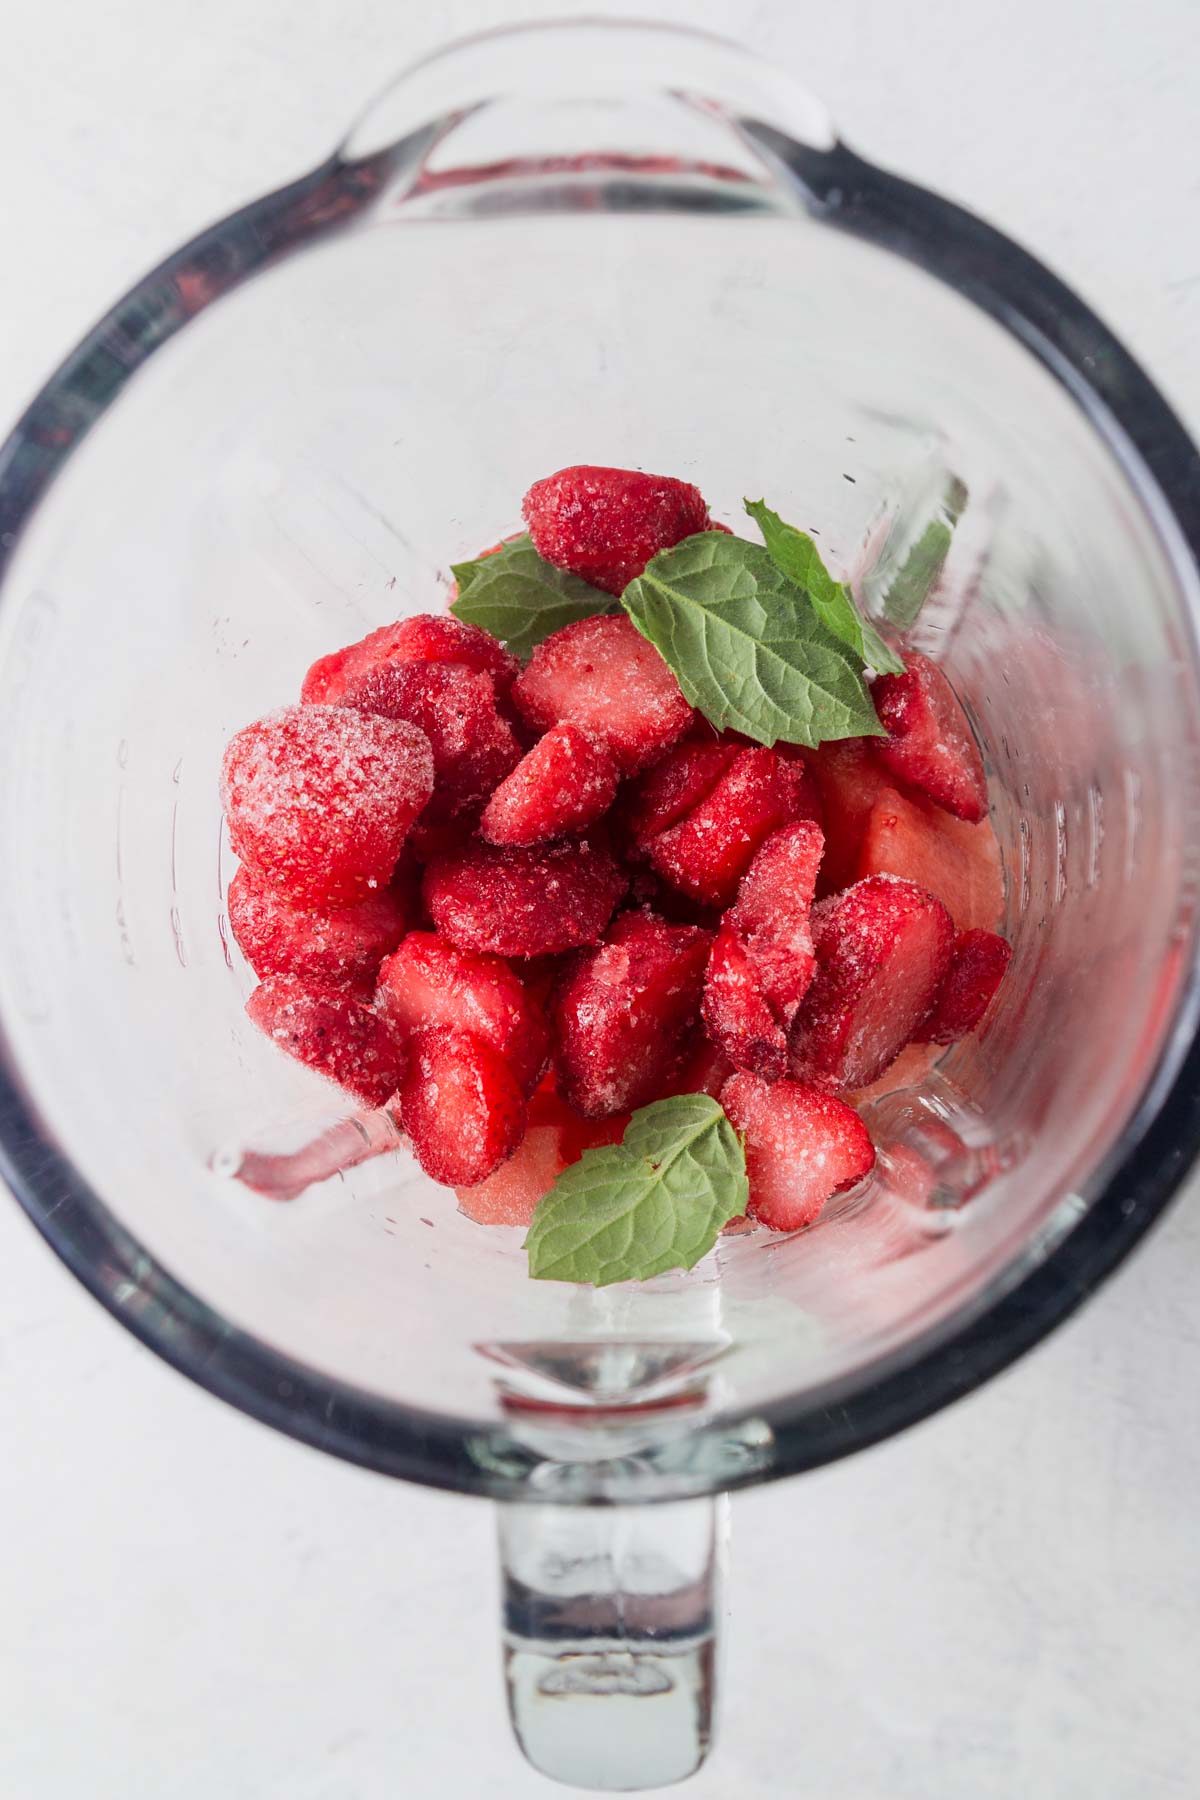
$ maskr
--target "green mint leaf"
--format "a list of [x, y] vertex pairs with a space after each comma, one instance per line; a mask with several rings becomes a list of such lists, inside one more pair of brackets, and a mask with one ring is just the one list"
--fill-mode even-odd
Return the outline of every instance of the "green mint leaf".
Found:
[[636, 627], [659, 651], [674, 672], [687, 699], [719, 729], [733, 728], [768, 747], [781, 739], [811, 747], [828, 740], [883, 733], [854, 652], [823, 625], [805, 595], [790, 582], [763, 547], [722, 533], [696, 534], [656, 556], [622, 594], [622, 604]]
[[591, 1149], [561, 1175], [537, 1206], [525, 1243], [531, 1277], [605, 1285], [625, 1280], [644, 1280], [674, 1268], [690, 1269], [712, 1247], [725, 1223], [745, 1212], [749, 1198], [743, 1145], [717, 1101], [703, 1094], [687, 1094], [655, 1102], [634, 1112], [620, 1145]]
[[762, 501], [743, 500], [746, 513], [758, 523], [769, 555], [781, 572], [806, 593], [818, 617], [838, 639], [847, 644], [870, 667], [880, 673], [904, 673], [904, 664], [879, 635], [873, 624], [860, 613], [847, 587], [831, 577], [812, 539], [807, 533], [786, 523]]
[[538, 555], [527, 533], [508, 542], [493, 554], [451, 567], [459, 592], [450, 609], [461, 621], [478, 625], [503, 641], [514, 655], [524, 660], [543, 639], [560, 628], [579, 619], [616, 610], [616, 600], [574, 575], [553, 566]]

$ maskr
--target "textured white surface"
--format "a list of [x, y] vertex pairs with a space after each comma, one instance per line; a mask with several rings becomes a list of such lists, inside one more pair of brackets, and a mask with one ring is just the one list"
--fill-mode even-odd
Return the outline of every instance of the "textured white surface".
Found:
[[[493, 1634], [492, 1520], [487, 1506], [391, 1485], [292, 1445], [209, 1399], [143, 1352], [76, 1287], [14, 1209], [0, 1206], [0, 1530], [3, 1534], [0, 1793], [29, 1800], [384, 1800], [394, 1794], [524, 1800], [556, 1790], [524, 1767], [508, 1742]], [[737, 1499], [722, 1745], [688, 1792], [700, 1800], [814, 1793], [824, 1800], [1165, 1800], [1200, 1792], [1200, 1724], [1193, 1693], [1200, 1614], [1194, 1499], [1200, 1488], [1200, 1207], [1195, 1189], [1097, 1301], [1016, 1369], [958, 1408], [847, 1465]], [[1200, 21], [1192, 0], [1145, 0], [1136, 10], [1081, 0], [937, 3], [660, 0], [656, 11], [744, 36], [799, 71], [864, 150], [967, 201], [1043, 254], [1108, 316], [1200, 429], [1200, 184], [1194, 154], [1194, 92]], [[482, 0], [344, 0], [336, 9], [275, 0], [45, 1], [6, 15], [0, 89], [5, 279], [0, 298], [0, 417], [7, 421], [103, 306], [193, 229], [314, 161], [391, 69], [456, 30], [572, 8]]]

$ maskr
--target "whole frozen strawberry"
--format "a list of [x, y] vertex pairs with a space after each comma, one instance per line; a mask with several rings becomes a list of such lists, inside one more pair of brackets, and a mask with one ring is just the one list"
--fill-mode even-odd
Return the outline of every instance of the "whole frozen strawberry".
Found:
[[258, 878], [297, 906], [351, 905], [388, 886], [410, 828], [433, 791], [433, 759], [427, 736], [415, 726], [338, 707], [312, 705], [284, 708], [237, 732], [225, 752], [222, 774], [222, 797], [233, 850]]
[[617, 596], [656, 553], [709, 528], [708, 506], [697, 488], [677, 479], [630, 470], [588, 465], [567, 467], [533, 485], [524, 498], [523, 513], [536, 549], [544, 559]]

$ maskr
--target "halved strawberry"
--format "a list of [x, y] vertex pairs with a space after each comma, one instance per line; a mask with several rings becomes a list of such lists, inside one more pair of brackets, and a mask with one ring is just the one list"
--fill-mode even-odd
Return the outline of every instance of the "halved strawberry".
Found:
[[581, 465], [565, 468], [535, 483], [526, 494], [522, 509], [537, 553], [556, 566], [573, 572], [605, 591], [618, 596], [657, 552], [709, 527], [707, 504], [697, 488], [678, 479], [601, 466]]
[[454, 1187], [471, 1187], [483, 1182], [518, 1147], [526, 1127], [526, 1102], [515, 1077], [505, 1060], [488, 1044], [473, 1034], [436, 1026], [415, 1034], [409, 1042], [407, 1063], [398, 1093], [400, 1120], [422, 1168], [435, 1181]]
[[387, 887], [409, 831], [433, 790], [433, 759], [427, 737], [416, 726], [334, 707], [312, 705], [284, 708], [236, 733], [225, 753], [222, 771], [222, 797], [233, 851], [260, 879], [295, 905], [324, 907], [352, 905]]
[[785, 1032], [767, 1001], [759, 979], [734, 924], [727, 915], [713, 945], [708, 962], [701, 1009], [706, 1031], [733, 1065], [775, 1081], [783, 1076], [787, 1068], [787, 1042]]
[[423, 888], [424, 902], [438, 932], [462, 948], [515, 956], [540, 956], [598, 942], [628, 882], [609, 850], [599, 841], [586, 839], [530, 848], [499, 847], [473, 842], [458, 851], [433, 857], [426, 866]]
[[725, 1084], [720, 1101], [731, 1123], [743, 1137], [750, 1192], [749, 1215], [773, 1229], [791, 1232], [813, 1222], [829, 1198], [861, 1181], [875, 1165], [875, 1149], [863, 1123], [848, 1105], [824, 1090], [787, 1079], [769, 1083], [752, 1074], [739, 1071]]
[[694, 716], [669, 666], [626, 617], [600, 616], [579, 620], [558, 630], [536, 647], [529, 663], [514, 685], [513, 698], [522, 716], [535, 728], [543, 731], [564, 720], [577, 725], [605, 743], [626, 775], [659, 760], [687, 730]]
[[634, 848], [642, 853], [654, 838], [681, 820], [711, 792], [739, 752], [734, 744], [691, 735], [633, 784], [622, 806], [623, 822]]
[[759, 848], [740, 883], [737, 899], [727, 918], [737, 932], [768, 1004], [784, 1027], [789, 1027], [813, 976], [814, 956], [809, 917], [824, 841], [820, 827], [806, 819], [772, 833]]
[[787, 761], [768, 748], [741, 749], [714, 787], [686, 816], [650, 841], [647, 852], [654, 867], [679, 890], [706, 905], [724, 908], [732, 901], [739, 882], [759, 846], [774, 830], [803, 816], [807, 809], [810, 779], [802, 763]]
[[907, 651], [905, 674], [883, 676], [873, 685], [872, 698], [889, 737], [874, 741], [876, 753], [886, 766], [956, 816], [974, 824], [988, 816], [988, 792], [982, 759], [964, 710], [940, 667], [925, 655]]
[[493, 792], [481, 818], [481, 835], [493, 844], [530, 845], [586, 829], [606, 812], [615, 798], [620, 777], [616, 763], [602, 741], [567, 721], [549, 729]]
[[549, 1053], [549, 1032], [542, 1010], [504, 958], [461, 950], [430, 932], [412, 931], [380, 968], [376, 1008], [401, 1043], [419, 1030], [439, 1025], [474, 1034], [495, 1049], [509, 1064], [524, 1092], [531, 1093], [545, 1070]]
[[462, 816], [476, 816], [481, 805], [521, 759], [521, 748], [508, 721], [499, 714], [492, 676], [459, 663], [426, 661], [382, 664], [347, 683], [344, 704], [362, 713], [409, 722], [423, 730], [431, 745], [435, 774], [435, 791], [421, 818], [424, 826], [440, 825]]
[[344, 988], [316, 985], [289, 974], [270, 977], [255, 989], [246, 1003], [246, 1014], [259, 1029], [288, 1054], [328, 1078], [371, 1108], [383, 1106], [398, 1089], [404, 1067], [404, 1051], [377, 1016]]
[[237, 871], [228, 889], [228, 918], [236, 941], [259, 978], [287, 973], [321, 985], [346, 986], [371, 993], [380, 962], [401, 941], [411, 915], [411, 900], [394, 884], [353, 906], [334, 911], [295, 907], [244, 866]]
[[923, 1042], [950, 1045], [972, 1032], [983, 1018], [1006, 972], [1012, 953], [1011, 945], [996, 933], [971, 929], [957, 938], [949, 968], [935, 997], [931, 1014], [922, 1027], [919, 1035]]
[[556, 1037], [556, 1065], [561, 1093], [570, 1105], [586, 1117], [598, 1117], [634, 1109], [653, 1099], [678, 1063], [687, 1033], [697, 1017], [708, 944], [707, 934], [692, 926], [672, 926], [649, 914], [629, 912], [615, 922], [601, 948], [582, 954], [559, 986], [549, 1010]]
[[876, 875], [821, 903], [812, 914], [817, 965], [812, 982], [796, 1017], [790, 1041], [791, 1070], [797, 1078], [856, 1090], [874, 1081], [921, 1027], [948, 968], [954, 944], [953, 922], [940, 900], [911, 883]]
[[917, 796], [909, 797], [892, 788], [883, 788], [872, 808], [860, 849], [857, 877], [886, 873], [910, 881], [937, 895], [947, 906], [959, 931], [974, 929], [993, 930], [1001, 918], [1004, 894], [1000, 849], [990, 820], [972, 826]]
[[874, 740], [856, 738], [824, 743], [806, 757], [819, 789], [822, 798], [825, 851], [817, 889], [821, 896], [838, 891], [852, 883], [861, 872], [858, 866], [863, 838], [872, 809], [881, 792], [893, 789], [894, 781], [875, 759], [870, 746]]
[[348, 688], [377, 666], [389, 662], [455, 662], [491, 676], [502, 699], [507, 699], [520, 665], [490, 633], [447, 614], [419, 614], [381, 627], [357, 642], [322, 657], [309, 669], [300, 692], [303, 703], [343, 704]]

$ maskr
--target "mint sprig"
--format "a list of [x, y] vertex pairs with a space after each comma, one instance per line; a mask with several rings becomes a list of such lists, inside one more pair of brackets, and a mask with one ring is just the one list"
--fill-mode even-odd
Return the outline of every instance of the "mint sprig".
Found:
[[861, 658], [821, 621], [805, 593], [786, 577], [763, 547], [732, 536], [709, 532], [694, 535], [656, 556], [622, 594], [621, 603], [638, 630], [657, 648], [676, 676], [685, 697], [718, 729], [733, 728], [766, 746], [782, 740], [813, 747], [827, 740], [884, 733], [863, 679]]
[[461, 621], [478, 625], [505, 643], [514, 656], [524, 660], [543, 639], [564, 626], [583, 618], [617, 610], [617, 600], [567, 571], [556, 568], [537, 553], [528, 534], [522, 534], [488, 556], [451, 566], [459, 591], [450, 609]]
[[860, 613], [847, 587], [830, 576], [811, 536], [786, 522], [762, 501], [744, 500], [745, 512], [759, 524], [767, 551], [780, 571], [807, 595], [819, 619], [841, 641], [848, 645], [866, 664], [879, 673], [904, 673], [904, 664], [883, 639], [872, 623]]
[[657, 1101], [634, 1112], [621, 1144], [591, 1149], [562, 1174], [538, 1205], [525, 1241], [531, 1277], [603, 1285], [626, 1280], [644, 1280], [674, 1268], [690, 1269], [712, 1247], [725, 1223], [745, 1212], [749, 1196], [743, 1146], [718, 1102], [706, 1095], [690, 1094]]

